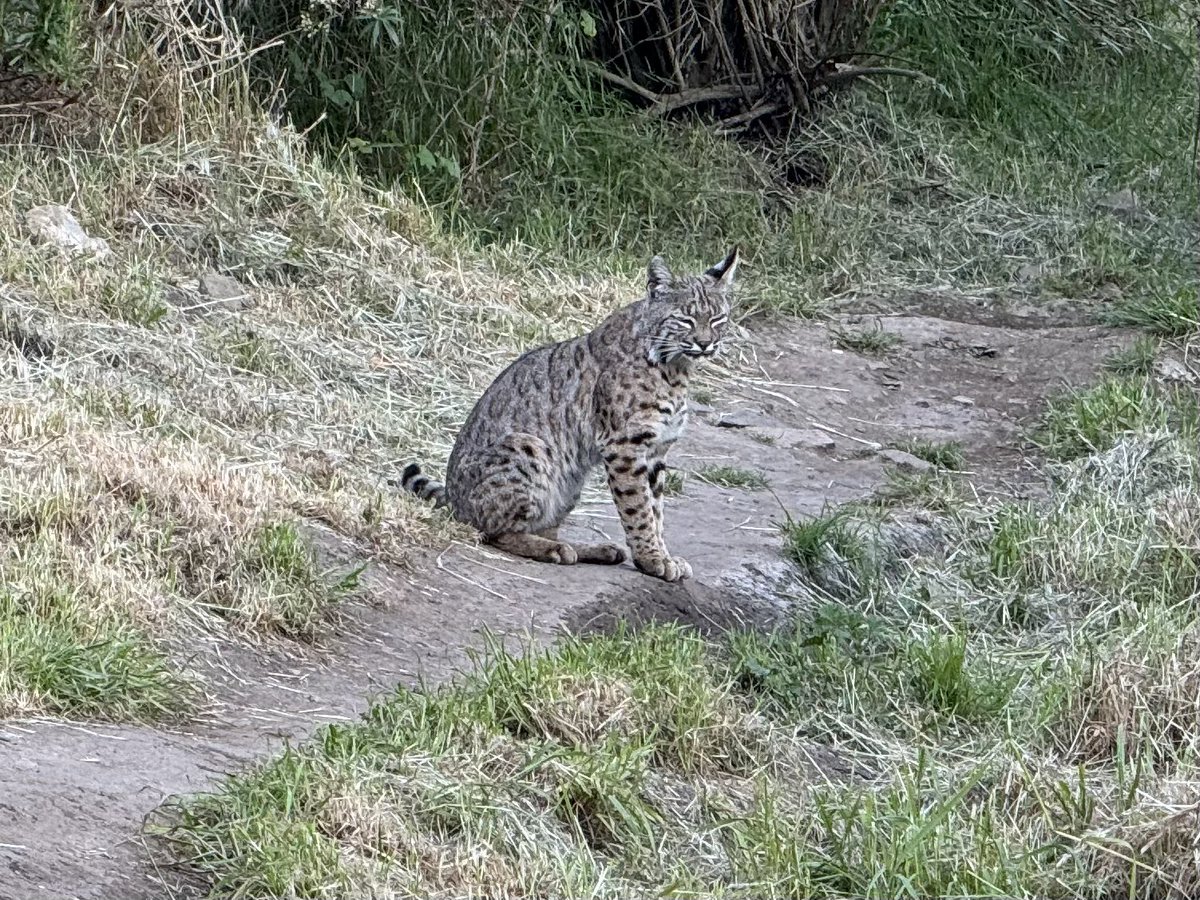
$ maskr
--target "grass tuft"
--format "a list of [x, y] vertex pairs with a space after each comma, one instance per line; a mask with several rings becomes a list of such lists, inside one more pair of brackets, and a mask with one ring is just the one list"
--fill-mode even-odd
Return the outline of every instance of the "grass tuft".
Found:
[[1152, 372], [1158, 352], [1158, 341], [1151, 337], [1141, 335], [1127, 348], [1110, 354], [1104, 361], [1104, 368], [1108, 371], [1120, 376], [1146, 376]]
[[1105, 318], [1107, 324], [1140, 328], [1159, 336], [1171, 338], [1183, 337], [1200, 330], [1200, 305], [1197, 288], [1193, 285], [1184, 285], [1130, 301], [1123, 300], [1116, 303], [1107, 311]]
[[69, 587], [44, 580], [39, 583], [9, 582], [0, 594], [0, 716], [45, 713], [75, 718], [88, 717], [112, 720], [152, 721], [172, 717], [188, 708], [194, 695], [188, 681], [175, 670], [166, 654], [116, 613], [102, 613]]
[[1170, 430], [1194, 441], [1200, 433], [1200, 404], [1195, 395], [1182, 388], [1161, 387], [1148, 377], [1114, 375], [1106, 378], [1092, 388], [1071, 391], [1051, 401], [1040, 426], [1034, 433], [1034, 440], [1051, 456], [1058, 459], [1068, 459], [1109, 449], [1121, 436], [1136, 431]]
[[664, 495], [674, 497], [682, 496], [685, 484], [685, 476], [683, 472], [671, 469], [667, 472], [664, 483], [663, 488]]
[[902, 342], [901, 336], [886, 331], [878, 324], [871, 328], [831, 328], [830, 332], [836, 346], [840, 349], [872, 355], [882, 355], [898, 347]]
[[767, 487], [766, 477], [760, 472], [744, 468], [728, 466], [712, 466], [696, 470], [694, 474], [698, 478], [708, 483], [719, 487], [732, 488], [738, 488], [746, 490], [761, 490]]
[[966, 463], [961, 443], [957, 441], [938, 442], [918, 439], [911, 439], [894, 443], [894, 448], [911, 454], [935, 467], [952, 471], [961, 471]]

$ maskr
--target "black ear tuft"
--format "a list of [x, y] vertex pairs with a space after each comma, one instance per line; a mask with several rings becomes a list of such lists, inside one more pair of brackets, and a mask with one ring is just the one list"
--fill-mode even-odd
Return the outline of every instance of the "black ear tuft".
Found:
[[706, 271], [705, 275], [713, 279], [717, 286], [723, 289], [730, 287], [733, 282], [735, 273], [740, 257], [739, 247], [735, 245], [722, 262], [715, 265]]
[[661, 256], [656, 255], [650, 259], [647, 271], [647, 281], [648, 289], [651, 294], [668, 288], [674, 283], [674, 277]]

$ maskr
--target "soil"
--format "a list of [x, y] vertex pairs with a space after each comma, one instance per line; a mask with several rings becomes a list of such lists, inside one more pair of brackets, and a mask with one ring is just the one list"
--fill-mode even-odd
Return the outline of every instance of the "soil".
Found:
[[[780, 554], [779, 525], [786, 515], [801, 518], [870, 494], [885, 482], [887, 462], [877, 450], [902, 439], [961, 440], [972, 482], [981, 490], [1027, 495], [1041, 488], [1022, 435], [1049, 393], [1095, 380], [1102, 357], [1131, 342], [1131, 335], [1093, 325], [1076, 315], [984, 314], [946, 299], [914, 296], [903, 315], [881, 316], [880, 325], [900, 335], [904, 343], [880, 358], [835, 350], [825, 326], [801, 322], [759, 322], [743, 342], [761, 374], [719, 382], [708, 411], [702, 405], [669, 461], [685, 474], [714, 465], [760, 470], [770, 490], [723, 489], [686, 474], [682, 495], [667, 500], [668, 544], [692, 563], [695, 580], [674, 586], [650, 579], [629, 567], [555, 567], [511, 558], [487, 548], [459, 545], [425, 553], [409, 571], [373, 562], [363, 579], [378, 603], [352, 605], [340, 627], [317, 647], [261, 650], [215, 646], [195, 656], [215, 698], [203, 714], [181, 725], [150, 727], [38, 720], [0, 722], [0, 900], [55, 898], [107, 900], [193, 896], [179, 872], [156, 867], [139, 835], [145, 817], [172, 795], [205, 790], [221, 777], [304, 737], [321, 723], [354, 718], [374, 695], [402, 685], [442, 681], [463, 667], [488, 632], [517, 647], [527, 640], [546, 641], [565, 630], [608, 630], [620, 622], [674, 621], [712, 632], [738, 626], [769, 626], [787, 611], [779, 589], [795, 576]], [[568, 532], [621, 538], [617, 513], [599, 490], [585, 497]], [[359, 553], [336, 534], [317, 530], [318, 544], [329, 557], [351, 561]]]

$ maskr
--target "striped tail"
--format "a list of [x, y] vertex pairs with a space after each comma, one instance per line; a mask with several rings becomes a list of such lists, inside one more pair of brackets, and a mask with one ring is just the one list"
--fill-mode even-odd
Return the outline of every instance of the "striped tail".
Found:
[[426, 501], [433, 500], [436, 508], [446, 505], [445, 485], [432, 479], [423, 473], [420, 467], [415, 463], [410, 463], [403, 471], [400, 484], [403, 489]]

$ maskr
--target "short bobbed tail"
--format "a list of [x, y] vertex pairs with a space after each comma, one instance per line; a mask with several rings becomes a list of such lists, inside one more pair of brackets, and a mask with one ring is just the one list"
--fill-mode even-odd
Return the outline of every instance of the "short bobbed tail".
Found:
[[436, 481], [423, 473], [419, 465], [411, 462], [403, 471], [401, 478], [401, 487], [407, 491], [426, 501], [434, 501], [436, 508], [446, 505], [446, 490], [444, 484]]

